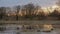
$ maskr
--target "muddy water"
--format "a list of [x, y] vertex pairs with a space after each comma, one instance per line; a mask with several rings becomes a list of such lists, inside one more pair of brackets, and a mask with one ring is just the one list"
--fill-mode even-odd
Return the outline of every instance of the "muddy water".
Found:
[[9, 25], [3, 27], [6, 27], [6, 30], [2, 31], [0, 31], [0, 34], [60, 34], [60, 29], [57, 29], [57, 28], [53, 30], [50, 32], [35, 32], [37, 31], [29, 32], [20, 32], [22, 31], [21, 27], [18, 31], [16, 28], [18, 27], [16, 25], [12, 25], [8, 26]]
[[[0, 34], [60, 34], [60, 29], [57, 28], [50, 32], [34, 32], [36, 31], [32, 32], [22, 32], [21, 33], [22, 29], [17, 30], [16, 28], [19, 27], [17, 26], [21, 27], [21, 25], [16, 26], [18, 25], [5, 25], [7, 26], [3, 26], [6, 27], [6, 30], [2, 31], [0, 31]], [[26, 21], [32, 24], [32, 23], [36, 23], [34, 24], [39, 23], [37, 24], [41, 23], [39, 24], [44, 23], [49, 23], [54, 24], [58, 23], [59, 25], [60, 21]], [[20, 21], [22, 22], [18, 22], [18, 23], [27, 22], [25, 21]], [[7, 21], [7, 23], [8, 23], [8, 22]], [[16, 23], [17, 23], [17, 22], [16, 21]], [[1, 27], [1, 26], [0, 25], [0, 27]]]
[[17, 33], [22, 34], [60, 34], [60, 30], [56, 30], [49, 32], [17, 32], [14, 30], [7, 30], [3, 32], [0, 32], [0, 34], [19, 34]]

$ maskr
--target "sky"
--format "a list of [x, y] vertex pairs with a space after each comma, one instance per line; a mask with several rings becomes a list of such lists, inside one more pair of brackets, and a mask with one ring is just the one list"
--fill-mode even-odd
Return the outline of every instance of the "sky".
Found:
[[57, 0], [0, 0], [0, 7], [4, 6], [5, 7], [9, 7], [19, 5], [24, 5], [32, 2], [34, 4], [39, 5], [43, 7], [45, 7], [55, 5], [55, 2], [56, 4]]

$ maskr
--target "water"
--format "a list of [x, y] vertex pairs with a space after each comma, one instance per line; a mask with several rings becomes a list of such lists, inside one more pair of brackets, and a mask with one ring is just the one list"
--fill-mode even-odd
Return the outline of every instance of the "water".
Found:
[[[5, 25], [2, 27], [6, 27], [6, 30], [2, 31], [0, 31], [0, 34], [60, 34], [60, 29], [57, 28], [50, 32], [35, 32], [37, 31], [31, 32], [21, 32], [22, 30], [21, 25]], [[32, 24], [33, 23], [37, 24], [38, 23], [49, 23], [47, 22], [51, 23], [56, 24], [54, 23], [59, 23], [60, 21], [26, 21]], [[20, 27], [20, 29], [18, 30], [15, 28]], [[25, 21], [24, 21], [25, 23], [27, 22]], [[23, 22], [22, 20], [21, 22]], [[8, 23], [8, 22], [7, 21], [7, 23]], [[1, 27], [1, 26], [0, 25], [0, 27]]]
[[[60, 34], [60, 30], [56, 31], [58, 30], [53, 30], [55, 31], [47, 32], [21, 32], [18, 33], [20, 34]], [[7, 30], [3, 32], [0, 32], [0, 34], [17, 34], [18, 32], [17, 32], [13, 30]]]
[[35, 32], [37, 31], [29, 32], [20, 32], [23, 30], [20, 29], [18, 30], [15, 28], [19, 26], [20, 28], [20, 25], [16, 26], [18, 25], [11, 25], [9, 26], [8, 24], [7, 26], [3, 26], [7, 28], [6, 30], [2, 31], [0, 31], [0, 34], [60, 34], [60, 29], [55, 29], [50, 32]]

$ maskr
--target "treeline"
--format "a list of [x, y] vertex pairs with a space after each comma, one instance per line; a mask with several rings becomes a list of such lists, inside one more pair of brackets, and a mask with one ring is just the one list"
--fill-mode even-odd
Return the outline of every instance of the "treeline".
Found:
[[44, 11], [41, 6], [32, 4], [33, 3], [31, 3], [21, 6], [20, 5], [12, 7], [13, 8], [9, 7], [0, 7], [0, 20], [44, 20], [48, 19], [49, 21], [49, 19], [56, 20], [54, 19], [59, 20], [60, 20], [60, 14], [59, 10], [55, 9], [54, 9], [52, 13], [51, 13], [47, 8], [48, 12], [44, 12]]

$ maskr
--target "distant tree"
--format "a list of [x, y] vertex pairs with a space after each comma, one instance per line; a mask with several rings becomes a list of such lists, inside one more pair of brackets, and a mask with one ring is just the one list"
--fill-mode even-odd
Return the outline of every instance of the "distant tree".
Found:
[[30, 3], [26, 5], [24, 5], [25, 11], [26, 9], [26, 13], [25, 17], [28, 18], [32, 19], [33, 17], [33, 13], [35, 9], [35, 8], [34, 4]]
[[6, 12], [6, 8], [4, 7], [0, 7], [0, 19], [4, 18], [2, 17], [5, 16]]
[[39, 13], [37, 14], [40, 15], [42, 14], [40, 12], [42, 11], [41, 6], [39, 6], [37, 5], [35, 9], [36, 10], [35, 14]]
[[36, 10], [35, 14], [41, 17], [42, 16], [44, 15], [44, 12], [42, 8], [40, 8], [42, 7], [38, 5], [34, 7], [36, 7], [35, 11]]
[[59, 12], [56, 10], [55, 10], [49, 15], [53, 17], [58, 17], [59, 16]]
[[42, 8], [41, 10], [41, 6], [36, 6], [36, 11], [37, 9], [36, 13], [38, 14], [36, 14], [39, 20], [40, 19], [44, 19], [45, 18], [45, 14], [43, 10]]
[[26, 9], [23, 7], [22, 6], [21, 12], [24, 17], [26, 14]]
[[16, 6], [16, 11], [17, 9], [16, 14], [16, 20], [18, 20], [18, 16], [20, 9], [20, 5]]
[[31, 16], [33, 14], [35, 6], [34, 5], [30, 3], [31, 4], [28, 4], [24, 6], [26, 9], [26, 11], [27, 15]]
[[58, 10], [54, 10], [49, 16], [58, 18], [60, 21], [60, 12]]

